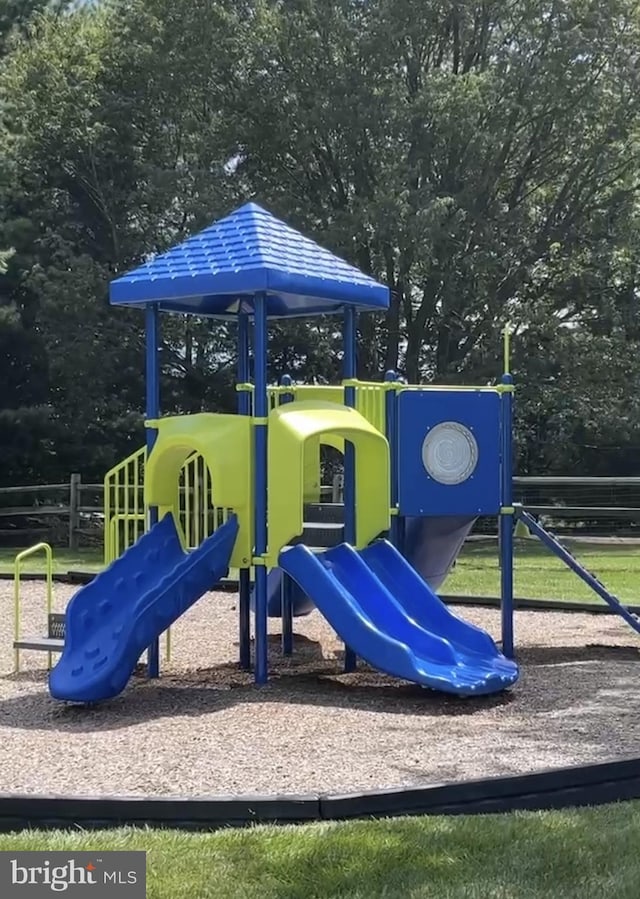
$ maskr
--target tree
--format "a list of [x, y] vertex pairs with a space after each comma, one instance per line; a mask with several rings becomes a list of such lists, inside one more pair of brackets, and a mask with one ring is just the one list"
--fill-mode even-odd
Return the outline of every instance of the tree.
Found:
[[446, 380], [464, 371], [507, 318], [526, 328], [544, 302], [548, 321], [582, 319], [612, 285], [608, 280], [612, 257], [625, 242], [625, 226], [637, 185], [638, 70], [635, 62], [640, 23], [636, 4], [629, 2], [478, 3], [425, 3], [412, 0], [386, 0], [365, 4], [345, 0], [328, 6], [300, 0], [286, 5], [263, 3], [261, 25], [253, 30], [253, 64], [241, 108], [245, 116], [239, 172], [257, 193], [324, 235], [325, 241], [392, 286], [392, 307], [386, 328], [367, 334], [366, 346], [383, 342], [383, 353], [365, 357], [364, 373], [401, 365], [410, 380], [434, 376]]
[[[40, 381], [52, 432], [61, 437], [56, 455], [43, 470], [54, 477], [56, 469], [80, 468], [93, 478], [142, 440], [144, 354], [140, 314], [108, 307], [107, 284], [113, 276], [141, 262], [147, 253], [165, 249], [223, 209], [227, 179], [210, 124], [210, 83], [185, 70], [176, 81], [174, 67], [199, 56], [190, 56], [170, 13], [160, 22], [149, 5], [142, 2], [59, 17], [47, 13], [35, 22], [28, 40], [18, 43], [5, 68], [4, 82], [12, 177], [7, 179], [3, 234], [18, 249], [4, 288], [3, 306], [17, 310], [22, 333], [41, 347], [47, 370]], [[205, 405], [213, 409], [233, 400], [226, 328], [212, 334], [209, 325], [191, 320], [164, 319], [165, 411], [193, 411]]]
[[[5, 479], [26, 471], [50, 475], [82, 466], [92, 477], [142, 440], [143, 340], [141, 315], [108, 307], [108, 280], [182, 239], [252, 197], [392, 287], [389, 315], [361, 317], [360, 375], [378, 378], [386, 368], [400, 368], [410, 380], [490, 380], [499, 366], [499, 331], [507, 319], [515, 324], [517, 373], [526, 385], [518, 402], [520, 432], [536, 450], [525, 459], [527, 465], [572, 465], [571, 447], [552, 463], [544, 447], [600, 441], [626, 408], [632, 425], [616, 427], [617, 440], [629, 442], [638, 415], [621, 349], [640, 343], [637, 311], [639, 250], [637, 204], [640, 15], [633, 0], [498, 3], [337, 0], [331, 4], [302, 0], [132, 0], [68, 13], [44, 12], [14, 30], [2, 74], [3, 105], [0, 246], [16, 248], [0, 285], [2, 415], [12, 419], [6, 433], [38, 434], [37, 447], [2, 436], [0, 452], [15, 460], [2, 468]], [[233, 329], [167, 316], [164, 327], [163, 386], [166, 412], [232, 407]], [[271, 374], [334, 380], [339, 373], [340, 340], [335, 321], [275, 325]], [[601, 391], [579, 361], [584, 353], [598, 354]], [[597, 393], [597, 422], [588, 410]]]
[[[51, 451], [51, 442], [47, 439], [49, 412], [46, 401], [47, 365], [41, 342], [31, 326], [30, 317], [31, 312], [23, 292], [20, 273], [20, 257], [13, 246], [13, 238], [25, 230], [26, 222], [18, 214], [10, 224], [11, 213], [5, 207], [2, 231], [10, 249], [0, 252], [0, 318], [0, 377], [3, 387], [0, 408], [0, 455], [2, 462], [0, 478], [7, 484], [24, 477], [37, 478], [39, 469]], [[34, 13], [46, 6], [46, 0], [0, 0], [0, 58], [6, 55], [14, 39], [21, 35], [24, 41], [25, 30]], [[5, 148], [0, 169], [0, 189], [4, 199], [15, 172]]]
[[26, 27], [36, 13], [47, 8], [61, 10], [66, 4], [48, 0], [0, 0], [0, 53], [4, 56], [12, 39], [19, 37], [24, 37]]

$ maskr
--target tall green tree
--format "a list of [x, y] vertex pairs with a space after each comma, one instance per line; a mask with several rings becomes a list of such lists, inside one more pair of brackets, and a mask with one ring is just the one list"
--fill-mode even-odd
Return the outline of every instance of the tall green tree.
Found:
[[[5, 246], [12, 248], [0, 254], [0, 381], [2, 388], [0, 399], [0, 482], [11, 483], [18, 479], [37, 479], [46, 466], [52, 446], [50, 417], [47, 402], [47, 387], [48, 379], [46, 353], [35, 327], [32, 299], [25, 287], [23, 275], [23, 255], [14, 248], [23, 244], [30, 232], [30, 223], [24, 216], [17, 196], [12, 193], [16, 178], [15, 160], [10, 152], [5, 129], [0, 136], [0, 192], [3, 208], [0, 230]], [[0, 0], [0, 61], [4, 61], [13, 46], [26, 39], [28, 25], [35, 13], [49, 5], [45, 0]]]
[[497, 326], [509, 318], [526, 327], [543, 303], [549, 323], [588, 316], [604, 294], [612, 295], [611, 262], [626, 241], [626, 226], [635, 192], [638, 161], [637, 127], [640, 98], [636, 60], [640, 25], [637, 4], [621, 0], [605, 4], [576, 0], [542, 3], [425, 3], [412, 0], [382, 0], [365, 4], [344, 0], [330, 5], [298, 0], [290, 4], [261, 3], [260, 27], [254, 28], [254, 58], [238, 127], [243, 134], [241, 172], [258, 193], [295, 214], [367, 270], [389, 281], [394, 298], [385, 329], [366, 336], [365, 372], [401, 365], [410, 379], [456, 376], [491, 340]]
[[[18, 250], [13, 263], [14, 277], [5, 281], [5, 306], [19, 310], [22, 332], [41, 346], [47, 370], [41, 381], [51, 435], [59, 449], [44, 468], [51, 475], [79, 467], [93, 477], [142, 440], [144, 350], [141, 315], [108, 307], [107, 281], [153, 252], [161, 251], [227, 209], [229, 189], [212, 118], [211, 81], [190, 70], [185, 60], [198, 64], [198, 55], [191, 56], [173, 14], [161, 22], [147, 4], [137, 3], [122, 9], [110, 6], [63, 17], [46, 14], [33, 25], [29, 39], [17, 44], [5, 68], [3, 85], [14, 177], [8, 187], [4, 233]], [[227, 332], [193, 320], [164, 319], [164, 410], [186, 411], [229, 404], [233, 398]], [[216, 29], [201, 38], [207, 47]], [[15, 476], [5, 467], [5, 478]]]
[[64, 8], [65, 3], [48, 0], [0, 0], [0, 53], [6, 54], [8, 43], [12, 40], [24, 36], [27, 25], [32, 19], [34, 14], [47, 8], [60, 11]]
[[[532, 451], [526, 464], [550, 466], [549, 446], [565, 447], [552, 466], [574, 465], [573, 447], [613, 438], [629, 445], [638, 421], [630, 359], [639, 340], [637, 311], [640, 246], [637, 211], [640, 14], [633, 0], [546, 0], [542, 2], [419, 2], [415, 0], [337, 0], [332, 5], [311, 0], [131, 0], [68, 13], [44, 12], [12, 29], [1, 77], [4, 116], [0, 139], [0, 246], [16, 249], [0, 284], [1, 472], [4, 479], [55, 475], [80, 466], [93, 476], [142, 440], [143, 340], [140, 315], [108, 307], [107, 284], [112, 277], [182, 239], [247, 199], [254, 198], [392, 287], [390, 314], [361, 317], [361, 374], [377, 378], [387, 368], [399, 368], [412, 380], [490, 380], [499, 366], [499, 331], [506, 320], [515, 325], [516, 369], [521, 382], [520, 429]], [[167, 412], [228, 407], [232, 404], [233, 330], [194, 319], [164, 320], [163, 387]], [[339, 374], [340, 334], [334, 321], [274, 326], [272, 374], [333, 379]], [[598, 358], [599, 391], [582, 358]]]

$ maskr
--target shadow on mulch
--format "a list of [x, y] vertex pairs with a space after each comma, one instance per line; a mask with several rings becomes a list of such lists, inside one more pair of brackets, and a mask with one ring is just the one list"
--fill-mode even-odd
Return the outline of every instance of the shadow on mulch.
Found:
[[360, 662], [357, 672], [343, 674], [344, 651], [337, 651], [332, 659], [324, 658], [320, 643], [296, 634], [294, 655], [289, 657], [282, 655], [279, 635], [270, 636], [270, 679], [267, 685], [259, 687], [253, 683], [253, 673], [239, 670], [237, 664], [230, 663], [198, 669], [174, 671], [168, 666], [159, 680], [146, 680], [144, 666], [138, 666], [129, 688], [119, 697], [95, 706], [70, 705], [56, 702], [47, 694], [44, 672], [9, 675], [4, 680], [30, 682], [43, 681], [43, 692], [0, 700], [0, 726], [22, 729], [38, 729], [79, 732], [108, 731], [130, 727], [143, 722], [171, 716], [214, 714], [238, 704], [271, 703], [293, 704], [417, 716], [468, 716], [487, 709], [507, 705], [513, 701], [513, 693], [467, 698], [435, 692], [383, 674]]
[[598, 644], [588, 644], [584, 646], [552, 646], [526, 647], [519, 651], [517, 657], [520, 664], [528, 666], [536, 666], [554, 664], [564, 664], [572, 662], [610, 661], [640, 661], [640, 649], [632, 646], [617, 646]]
[[[18, 729], [35, 729], [76, 733], [120, 730], [165, 717], [211, 715], [214, 727], [216, 714], [234, 706], [267, 703], [338, 709], [430, 718], [465, 718], [512, 706], [511, 715], [528, 715], [535, 689], [536, 711], [552, 710], [560, 712], [595, 696], [602, 681], [603, 664], [640, 661], [640, 651], [634, 647], [591, 644], [586, 646], [525, 647], [518, 654], [518, 660], [528, 678], [528, 686], [488, 696], [464, 698], [428, 690], [383, 674], [360, 662], [356, 673], [343, 674], [344, 650], [336, 650], [332, 658], [324, 657], [320, 643], [296, 634], [294, 656], [282, 656], [280, 635], [270, 635], [270, 679], [268, 685], [256, 687], [251, 672], [242, 671], [232, 662], [198, 669], [176, 670], [167, 665], [159, 681], [146, 679], [144, 666], [138, 666], [128, 689], [119, 697], [95, 706], [63, 704], [52, 700], [46, 689], [46, 672], [27, 671], [17, 675], [7, 675], [3, 680], [20, 683], [42, 683], [42, 691], [0, 700], [0, 726]], [[580, 673], [571, 677], [571, 689], [558, 691], [554, 666], [565, 666], [580, 663]]]

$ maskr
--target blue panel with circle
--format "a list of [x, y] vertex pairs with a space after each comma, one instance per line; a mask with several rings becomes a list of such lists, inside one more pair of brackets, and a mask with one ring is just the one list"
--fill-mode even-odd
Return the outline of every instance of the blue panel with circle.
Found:
[[460, 391], [444, 390], [410, 390], [399, 393], [397, 423], [398, 497], [400, 514], [410, 516], [461, 515], [496, 515], [500, 508], [500, 419], [500, 395], [496, 390]]

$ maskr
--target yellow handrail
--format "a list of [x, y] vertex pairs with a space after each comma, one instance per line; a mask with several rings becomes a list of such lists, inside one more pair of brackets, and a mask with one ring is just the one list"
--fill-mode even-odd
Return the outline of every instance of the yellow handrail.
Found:
[[504, 327], [503, 332], [503, 352], [504, 360], [503, 364], [504, 370], [503, 374], [510, 374], [511, 334], [511, 326], [508, 322]]
[[356, 398], [356, 408], [366, 420], [383, 433], [385, 432], [385, 403], [384, 398], [387, 385], [383, 382], [365, 382], [354, 379], [339, 385], [321, 385], [295, 384], [284, 386], [273, 386], [268, 388], [268, 392], [271, 408], [277, 405], [278, 397], [283, 394], [291, 395], [297, 400], [320, 400], [342, 404], [344, 400], [344, 389], [345, 383], [355, 388]]
[[[144, 533], [145, 510], [143, 480], [146, 448], [141, 447], [107, 472], [104, 479], [104, 560], [105, 566], [114, 561], [120, 553], [110, 539], [117, 535], [110, 524], [114, 517], [124, 515], [131, 520], [140, 521], [142, 517]], [[125, 539], [125, 550], [129, 544]], [[136, 540], [139, 535], [136, 528]]]
[[[143, 446], [106, 473], [104, 480], [104, 565], [109, 565], [145, 532], [148, 524], [148, 511], [144, 499], [144, 474], [146, 459], [146, 450]], [[228, 517], [228, 510], [210, 505], [211, 487], [210, 474], [201, 455], [194, 452], [186, 461], [182, 469], [175, 512], [185, 536], [185, 544], [188, 549], [194, 549]], [[136, 523], [133, 528], [126, 528], [120, 540], [120, 531], [112, 525], [114, 521]]]
[[[144, 475], [146, 459], [146, 447], [141, 447], [106, 473], [104, 480], [104, 562], [106, 566], [113, 562], [145, 533], [149, 525], [148, 510], [144, 498]], [[175, 513], [185, 536], [185, 548], [189, 550], [195, 548], [228, 517], [228, 510], [210, 506], [211, 486], [210, 474], [201, 454], [194, 453], [185, 462], [178, 487]], [[172, 634], [169, 628], [166, 633], [166, 660], [171, 660]]]
[[[109, 538], [109, 543], [113, 554], [110, 562], [114, 561], [140, 537], [145, 532], [146, 526], [146, 513], [116, 513], [111, 518], [108, 524]], [[122, 542], [120, 538], [118, 525], [133, 522], [135, 525], [135, 539], [131, 542], [128, 530], [124, 532]]]
[[[20, 592], [21, 563], [27, 558], [42, 550], [45, 554], [46, 596], [47, 622], [52, 611], [53, 591], [53, 554], [49, 544], [41, 542], [17, 554], [14, 561], [14, 644], [14, 669], [16, 673], [20, 671], [20, 649], [18, 645], [21, 633], [21, 615]], [[48, 667], [52, 668], [52, 653], [48, 652]]]

